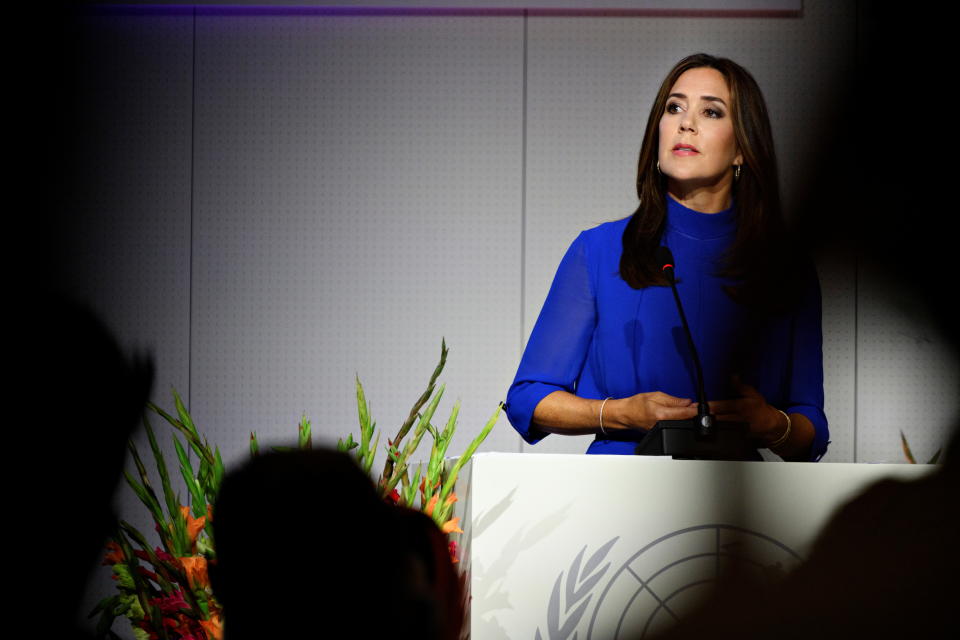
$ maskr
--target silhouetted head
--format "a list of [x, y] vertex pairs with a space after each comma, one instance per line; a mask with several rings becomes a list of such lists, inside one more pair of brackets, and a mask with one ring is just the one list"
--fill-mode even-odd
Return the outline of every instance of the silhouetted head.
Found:
[[226, 639], [274, 637], [378, 637], [441, 638], [442, 617], [433, 588], [438, 570], [431, 535], [442, 536], [434, 523], [423, 514], [394, 507], [378, 499], [372, 483], [349, 455], [323, 450], [262, 454], [225, 478], [212, 515], [217, 559], [210, 573], [214, 592], [223, 605]]

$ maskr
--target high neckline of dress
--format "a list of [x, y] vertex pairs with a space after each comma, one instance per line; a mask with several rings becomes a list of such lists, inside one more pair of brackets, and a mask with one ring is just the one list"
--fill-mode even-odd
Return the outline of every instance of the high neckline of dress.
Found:
[[717, 213], [703, 213], [689, 208], [681, 204], [668, 194], [667, 199], [667, 219], [670, 226], [684, 235], [700, 239], [711, 239], [723, 237], [734, 233], [736, 226], [736, 217], [734, 205]]

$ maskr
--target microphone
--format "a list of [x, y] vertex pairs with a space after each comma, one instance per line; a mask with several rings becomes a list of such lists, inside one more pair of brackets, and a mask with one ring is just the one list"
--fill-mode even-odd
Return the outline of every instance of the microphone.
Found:
[[682, 420], [659, 420], [637, 445], [634, 453], [638, 455], [669, 455], [675, 458], [690, 459], [737, 460], [758, 460], [756, 450], [751, 446], [747, 425], [741, 422], [716, 422], [709, 410], [704, 389], [704, 379], [700, 361], [676, 286], [673, 257], [669, 248], [661, 246], [656, 248], [653, 257], [671, 286], [695, 368], [697, 391], [698, 415], [694, 418]]
[[695, 367], [697, 387], [698, 415], [696, 420], [700, 435], [705, 436], [712, 434], [714, 425], [714, 419], [709, 410], [704, 389], [704, 382], [701, 364], [681, 302], [676, 286], [673, 255], [669, 248], [665, 246], [658, 246], [654, 253], [655, 260], [666, 277], [671, 287]]
[[675, 284], [673, 257], [670, 249], [664, 246], [658, 246], [655, 251], [654, 256], [655, 262], [659, 265], [661, 270], [664, 274], [671, 285]]

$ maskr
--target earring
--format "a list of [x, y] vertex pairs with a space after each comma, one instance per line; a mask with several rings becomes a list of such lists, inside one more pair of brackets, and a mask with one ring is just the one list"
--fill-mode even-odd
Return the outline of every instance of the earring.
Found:
[[741, 166], [742, 165], [733, 165], [735, 166], [734, 179], [738, 180], [740, 176]]
[[659, 175], [661, 173], [660, 168], [659, 159], [656, 164], [656, 168]]

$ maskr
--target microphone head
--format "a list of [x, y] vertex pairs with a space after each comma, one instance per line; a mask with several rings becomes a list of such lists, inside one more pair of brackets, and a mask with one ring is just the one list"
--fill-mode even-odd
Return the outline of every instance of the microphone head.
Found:
[[674, 262], [672, 253], [668, 247], [660, 245], [655, 249], [654, 258], [655, 262], [671, 283], [674, 281]]

